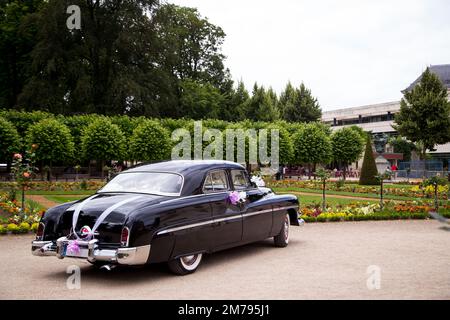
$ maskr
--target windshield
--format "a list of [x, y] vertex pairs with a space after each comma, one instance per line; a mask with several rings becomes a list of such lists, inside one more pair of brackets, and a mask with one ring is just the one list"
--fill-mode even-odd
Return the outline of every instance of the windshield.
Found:
[[183, 182], [183, 176], [173, 173], [147, 172], [128, 172], [120, 174], [115, 177], [101, 189], [100, 188], [99, 193], [112, 192], [129, 192], [144, 193], [176, 196], [180, 195]]

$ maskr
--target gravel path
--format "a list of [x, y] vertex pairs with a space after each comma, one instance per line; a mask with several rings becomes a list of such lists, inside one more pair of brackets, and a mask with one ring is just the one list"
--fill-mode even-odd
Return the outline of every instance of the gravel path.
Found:
[[[154, 265], [138, 268], [116, 269], [109, 273], [99, 271], [80, 261], [67, 259], [59, 260], [54, 257], [33, 257], [30, 252], [31, 236], [0, 236], [0, 298], [17, 299], [95, 299], [285, 299], [406, 299], [450, 299], [450, 232], [443, 230], [438, 222], [430, 220], [421, 221], [393, 221], [308, 224], [301, 228], [291, 228], [291, 242], [287, 248], [275, 248], [269, 240], [221, 252], [206, 257], [197, 273], [184, 277], [174, 276], [166, 271], [165, 265]], [[81, 266], [81, 289], [69, 290], [66, 286], [66, 268], [73, 264]], [[380, 288], [369, 290], [367, 284], [368, 270], [374, 272], [380, 271]]]
[[46, 208], [50, 208], [59, 204], [59, 203], [49, 200], [44, 196], [40, 195], [27, 195], [27, 198], [37, 202], [41, 205]]

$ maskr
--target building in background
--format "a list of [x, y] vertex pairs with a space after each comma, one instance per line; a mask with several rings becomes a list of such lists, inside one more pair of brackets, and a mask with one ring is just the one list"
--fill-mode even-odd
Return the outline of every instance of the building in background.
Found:
[[[331, 126], [334, 131], [343, 127], [355, 125], [362, 128], [365, 131], [370, 132], [374, 135], [388, 137], [398, 135], [392, 125], [394, 122], [394, 116], [400, 109], [400, 101], [389, 102], [350, 108], [345, 108], [323, 112], [322, 121]], [[450, 143], [436, 146], [436, 151], [429, 152], [433, 159], [441, 161], [443, 167], [448, 169], [450, 166]], [[430, 66], [430, 71], [437, 75], [447, 88], [449, 100], [450, 100], [450, 64], [438, 65]], [[403, 160], [403, 154], [394, 153], [393, 148], [387, 143], [381, 155], [390, 164], [394, 164], [399, 165], [399, 161]], [[411, 90], [421, 80], [421, 75], [406, 88], [402, 92]], [[361, 166], [361, 163], [357, 163], [352, 166], [356, 169]], [[377, 158], [379, 155], [374, 149]]]

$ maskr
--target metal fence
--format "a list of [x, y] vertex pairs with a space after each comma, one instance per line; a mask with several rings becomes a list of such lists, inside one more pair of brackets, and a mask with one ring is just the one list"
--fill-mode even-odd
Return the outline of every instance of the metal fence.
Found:
[[439, 160], [417, 160], [413, 161], [408, 161], [400, 162], [398, 166], [398, 170], [396, 173], [396, 178], [404, 178], [408, 179], [410, 178], [414, 179], [419, 178], [429, 178], [438, 175], [444, 177], [448, 177], [449, 173], [448, 168], [444, 169], [443, 165], [443, 161]]

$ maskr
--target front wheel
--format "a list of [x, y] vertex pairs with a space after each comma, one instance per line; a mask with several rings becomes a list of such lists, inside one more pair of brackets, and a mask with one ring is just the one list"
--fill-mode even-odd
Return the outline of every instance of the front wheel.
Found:
[[280, 247], [285, 247], [288, 245], [289, 241], [289, 235], [290, 219], [289, 214], [286, 214], [284, 219], [282, 228], [280, 232], [277, 236], [274, 237], [274, 242], [275, 246]]
[[201, 253], [193, 255], [185, 256], [172, 260], [168, 262], [169, 269], [174, 273], [178, 275], [186, 275], [195, 272], [198, 267], [199, 266], [202, 259], [202, 255]]

